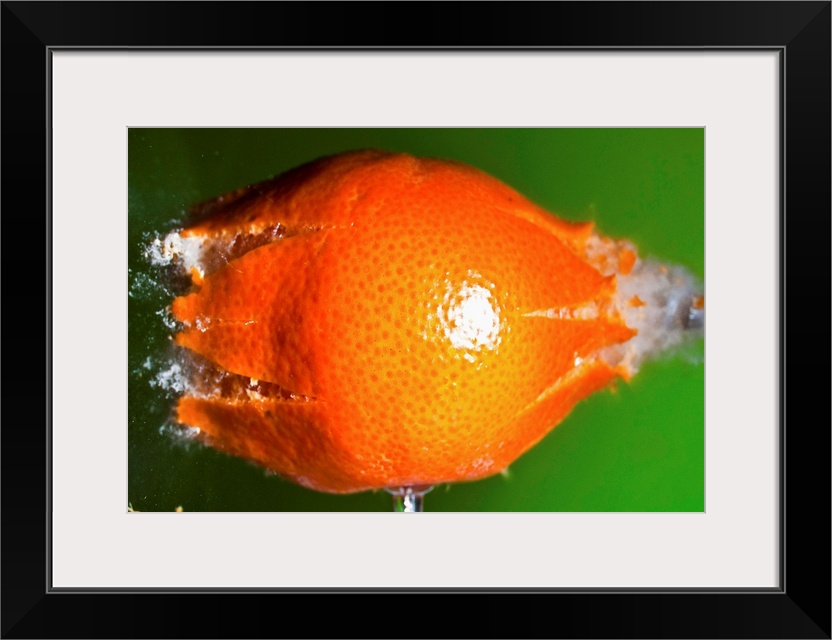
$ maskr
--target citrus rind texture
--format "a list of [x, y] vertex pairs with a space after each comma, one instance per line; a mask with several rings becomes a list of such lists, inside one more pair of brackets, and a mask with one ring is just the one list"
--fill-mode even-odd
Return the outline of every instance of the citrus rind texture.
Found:
[[[165, 238], [160, 252], [190, 275], [193, 290], [173, 300], [172, 311], [181, 328], [174, 341], [192, 359], [194, 375], [176, 407], [176, 418], [210, 446], [257, 463], [294, 482], [316, 490], [336, 493], [473, 480], [501, 472], [562, 420], [577, 402], [621, 377], [629, 378], [650, 350], [665, 348], [673, 339], [635, 344], [637, 335], [671, 334], [659, 285], [639, 285], [640, 273], [653, 270], [629, 243], [598, 237], [591, 225], [566, 222], [541, 209], [503, 183], [474, 168], [458, 163], [366, 150], [326, 158], [198, 206], [193, 224]], [[680, 288], [669, 271], [651, 277], [668, 280], [666, 288]]]

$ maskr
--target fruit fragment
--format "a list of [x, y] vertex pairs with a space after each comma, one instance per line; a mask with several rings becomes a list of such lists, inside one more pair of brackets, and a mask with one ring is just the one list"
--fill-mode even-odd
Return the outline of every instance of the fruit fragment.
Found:
[[193, 375], [177, 406], [177, 421], [194, 428], [207, 445], [256, 462], [302, 486], [334, 493], [472, 480], [499, 473], [552, 429], [580, 400], [620, 378], [629, 379], [646, 358], [682, 340], [694, 317], [705, 317], [691, 277], [682, 270], [641, 260], [631, 243], [600, 237], [589, 224], [561, 221], [494, 178], [464, 164], [375, 151], [361, 151], [325, 158], [199, 206], [194, 224], [161, 240], [157, 255], [180, 266], [192, 278], [193, 292], [175, 299], [171, 310], [182, 327], [174, 341], [189, 352]]

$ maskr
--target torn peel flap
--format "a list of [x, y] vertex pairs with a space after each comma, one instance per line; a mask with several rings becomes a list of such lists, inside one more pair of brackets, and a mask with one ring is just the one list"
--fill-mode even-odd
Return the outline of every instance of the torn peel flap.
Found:
[[304, 320], [306, 307], [314, 301], [317, 283], [308, 267], [315, 259], [324, 240], [324, 233], [312, 236], [297, 236], [259, 247], [206, 278], [197, 292], [175, 299], [172, 307], [174, 315], [186, 328], [174, 337], [177, 344], [190, 349], [229, 372], [271, 382], [306, 396], [316, 396], [318, 391], [313, 372], [312, 354], [308, 352]]

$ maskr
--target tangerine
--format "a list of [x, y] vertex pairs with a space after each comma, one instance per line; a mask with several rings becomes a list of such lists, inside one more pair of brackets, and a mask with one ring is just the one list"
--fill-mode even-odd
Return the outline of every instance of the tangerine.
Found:
[[176, 417], [208, 445], [255, 462], [292, 481], [315, 490], [336, 493], [473, 480], [501, 472], [558, 424], [581, 399], [635, 372], [641, 359], [674, 343], [702, 312], [692, 279], [682, 271], [640, 259], [632, 244], [598, 236], [591, 223], [563, 222], [496, 179], [472, 167], [455, 162], [370, 150], [327, 157], [196, 207], [194, 224], [167, 237], [161, 251], [191, 274], [192, 291], [173, 300], [172, 311], [181, 328], [174, 341], [192, 354], [193, 374], [189, 390], [177, 401]]

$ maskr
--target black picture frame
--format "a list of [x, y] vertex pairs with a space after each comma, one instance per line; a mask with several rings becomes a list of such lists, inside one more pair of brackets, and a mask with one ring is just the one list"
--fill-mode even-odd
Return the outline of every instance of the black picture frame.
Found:
[[[370, 636], [374, 635], [503, 637], [830, 638], [830, 476], [829, 337], [830, 297], [830, 6], [828, 2], [640, 2], [444, 3], [2, 2], [2, 264], [3, 338], [2, 433], [2, 638], [141, 637]], [[435, 590], [264, 592], [109, 592], [105, 589], [61, 594], [51, 588], [49, 575], [51, 387], [49, 335], [56, 318], [50, 315], [50, 222], [50, 52], [63, 48], [123, 49], [132, 47], [153, 48], [430, 48], [470, 50], [544, 48], [770, 50], [779, 52], [781, 77], [780, 356], [781, 544], [780, 587], [772, 590], [575, 591], [515, 590]], [[312, 618], [301, 614], [305, 609], [321, 612]], [[749, 324], [757, 311], [749, 308]]]

